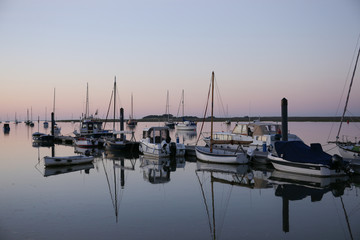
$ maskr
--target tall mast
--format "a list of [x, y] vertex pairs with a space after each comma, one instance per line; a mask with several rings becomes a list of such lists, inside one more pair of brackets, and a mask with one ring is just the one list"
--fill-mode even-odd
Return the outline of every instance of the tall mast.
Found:
[[212, 72], [212, 78], [211, 82], [212, 80], [211, 86], [212, 84], [212, 95], [211, 110], [211, 129], [210, 144], [210, 152], [212, 152], [212, 148], [213, 132], [213, 116], [214, 100], [214, 72]]
[[115, 126], [116, 112], [116, 77], [115, 75], [114, 82], [114, 91], [113, 89], [114, 93], [114, 118], [113, 127], [113, 131], [115, 131]]
[[166, 109], [166, 113], [168, 116], [168, 122], [169, 120], [169, 90], [167, 90], [167, 96]]
[[358, 62], [360, 53], [360, 47], [358, 53], [354, 68], [351, 80], [349, 87], [349, 88], [346, 101], [343, 113], [341, 118], [340, 125], [337, 135], [336, 140], [337, 142], [338, 140], [342, 125], [345, 113], [346, 113], [348, 103], [351, 90], [353, 82], [353, 81], [355, 74]]
[[86, 99], [86, 105], [85, 114], [85, 118], [87, 118], [89, 114], [89, 104], [88, 89], [88, 84], [87, 82], [87, 86]]
[[53, 106], [53, 112], [55, 115], [55, 87], [54, 89], [54, 93]]
[[131, 115], [130, 119], [133, 119], [133, 93], [131, 93]]
[[182, 91], [182, 115], [184, 119], [184, 88]]

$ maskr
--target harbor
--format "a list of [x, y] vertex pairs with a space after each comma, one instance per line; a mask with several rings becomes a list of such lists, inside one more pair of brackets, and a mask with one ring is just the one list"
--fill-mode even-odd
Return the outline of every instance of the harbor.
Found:
[[158, 1], [42, 1], [37, 0], [17, 1], [3, 0], [0, 4], [0, 83], [0, 240], [123, 239], [127, 240], [162, 239], [182, 240], [273, 239], [295, 240], [302, 239], [351, 240], [360, 239], [360, 157], [360, 1], [305, 1]]
[[[161, 235], [158, 239], [166, 239], [170, 236], [175, 239], [228, 239], [240, 235], [247, 239], [257, 239], [264, 236], [270, 239], [296, 239], [300, 238], [337, 239], [357, 239], [360, 235], [357, 224], [360, 219], [359, 204], [359, 179], [358, 175], [326, 178], [287, 173], [275, 170], [271, 165], [249, 163], [244, 165], [212, 164], [199, 161], [192, 156], [185, 156], [172, 159], [158, 159], [148, 158], [144, 155], [129, 156], [102, 148], [90, 149], [91, 154], [94, 158], [94, 162], [78, 165], [50, 168], [44, 167], [44, 157], [53, 153], [57, 156], [68, 156], [87, 151], [70, 144], [55, 144], [51, 146], [39, 146], [33, 144], [32, 135], [37, 128], [36, 123], [34, 128], [21, 124], [11, 124], [10, 134], [0, 134], [2, 145], [2, 162], [1, 175], [2, 189], [0, 211], [2, 212], [0, 236], [4, 239], [46, 239], [51, 235], [52, 239], [77, 238], [96, 239], [100, 238], [110, 239], [121, 237], [128, 239], [142, 239], [157, 233], [161, 222]], [[315, 122], [289, 122], [289, 131], [298, 135], [305, 143], [320, 142], [329, 153], [338, 153], [334, 146], [327, 143], [327, 134], [333, 123]], [[169, 137], [187, 145], [194, 145], [198, 136], [199, 128], [196, 133], [171, 130]], [[160, 123], [148, 122], [139, 122], [134, 129], [136, 140], [141, 139], [143, 129], [153, 126], [158, 127]], [[72, 132], [79, 127], [79, 123], [61, 122], [57, 124], [62, 132]], [[228, 124], [217, 122], [214, 127], [219, 131], [231, 131], [236, 123]], [[355, 123], [350, 123], [344, 127], [344, 134], [349, 134], [356, 130]], [[41, 121], [40, 129], [49, 134], [51, 129], [44, 129]], [[210, 132], [210, 123], [205, 123], [205, 130]]]

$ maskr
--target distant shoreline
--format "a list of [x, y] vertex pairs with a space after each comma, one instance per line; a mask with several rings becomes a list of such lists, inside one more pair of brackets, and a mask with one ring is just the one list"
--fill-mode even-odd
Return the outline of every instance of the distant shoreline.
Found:
[[[295, 117], [289, 116], [288, 119], [289, 122], [340, 122], [342, 117]], [[229, 120], [232, 122], [248, 122], [250, 118], [246, 117], [234, 117], [230, 118], [214, 118], [213, 121], [216, 122], [223, 122]], [[133, 119], [139, 122], [165, 122], [165, 119], [162, 117], [145, 117], [141, 119]], [[255, 117], [250, 119], [250, 121], [259, 120], [264, 122], [268, 121], [275, 122], [281, 122], [281, 117]], [[360, 122], [360, 115], [355, 117], [345, 117], [343, 122]], [[204, 120], [201, 118], [189, 116], [185, 119], [197, 122], [201, 122]], [[73, 121], [75, 122], [79, 122], [78, 118], [77, 120], [55, 120], [58, 122], [69, 122]], [[182, 118], [172, 118], [173, 122], [178, 122], [182, 121]], [[205, 119], [205, 122], [211, 122], [209, 117]], [[106, 122], [113, 122], [113, 119], [107, 119]], [[100, 120], [105, 121], [105, 118]], [[117, 122], [120, 120], [116, 120]]]

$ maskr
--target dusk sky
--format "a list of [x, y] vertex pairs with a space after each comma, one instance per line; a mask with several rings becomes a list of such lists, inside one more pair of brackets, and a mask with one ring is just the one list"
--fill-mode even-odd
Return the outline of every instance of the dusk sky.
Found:
[[[120, 101], [127, 117], [130, 111], [131, 92], [134, 97], [134, 117], [139, 118], [152, 114], [165, 114], [166, 92], [170, 93], [170, 114], [177, 115], [182, 89], [185, 91], [185, 115], [203, 116], [212, 70], [215, 76], [224, 107], [228, 106], [228, 116], [280, 116], [280, 102], [285, 96], [289, 103], [289, 116], [330, 116], [341, 115], [359, 44], [360, 28], [360, 0], [250, 0], [246, 1], [180, 0], [136, 0], [128, 1], [106, 0], [97, 1], [91, 0], [0, 0], [0, 121], [13, 120], [16, 112], [21, 121], [26, 118], [26, 110], [32, 107], [34, 120], [44, 117], [46, 107], [49, 119], [53, 103], [53, 92], [56, 87], [56, 119], [79, 118], [84, 111], [87, 82], [89, 86], [90, 112], [94, 113], [98, 109], [101, 118], [106, 115], [115, 76], [117, 80]], [[349, 115], [360, 116], [360, 65], [358, 67], [349, 103]], [[223, 112], [216, 101], [216, 115], [222, 116]], [[338, 110], [339, 100], [344, 91], [343, 99]]]

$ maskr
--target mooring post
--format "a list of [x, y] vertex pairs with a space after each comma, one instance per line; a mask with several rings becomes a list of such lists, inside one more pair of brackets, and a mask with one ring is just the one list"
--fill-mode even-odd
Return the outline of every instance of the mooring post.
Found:
[[55, 123], [54, 116], [54, 112], [52, 112], [51, 115], [51, 135], [54, 136], [54, 129]]
[[[124, 129], [124, 109], [122, 108], [120, 108], [120, 131], [123, 131]], [[123, 140], [124, 140], [124, 135], [122, 132], [120, 139]]]
[[281, 105], [282, 123], [282, 140], [284, 141], [288, 141], [288, 103], [286, 98], [283, 98], [281, 101]]

